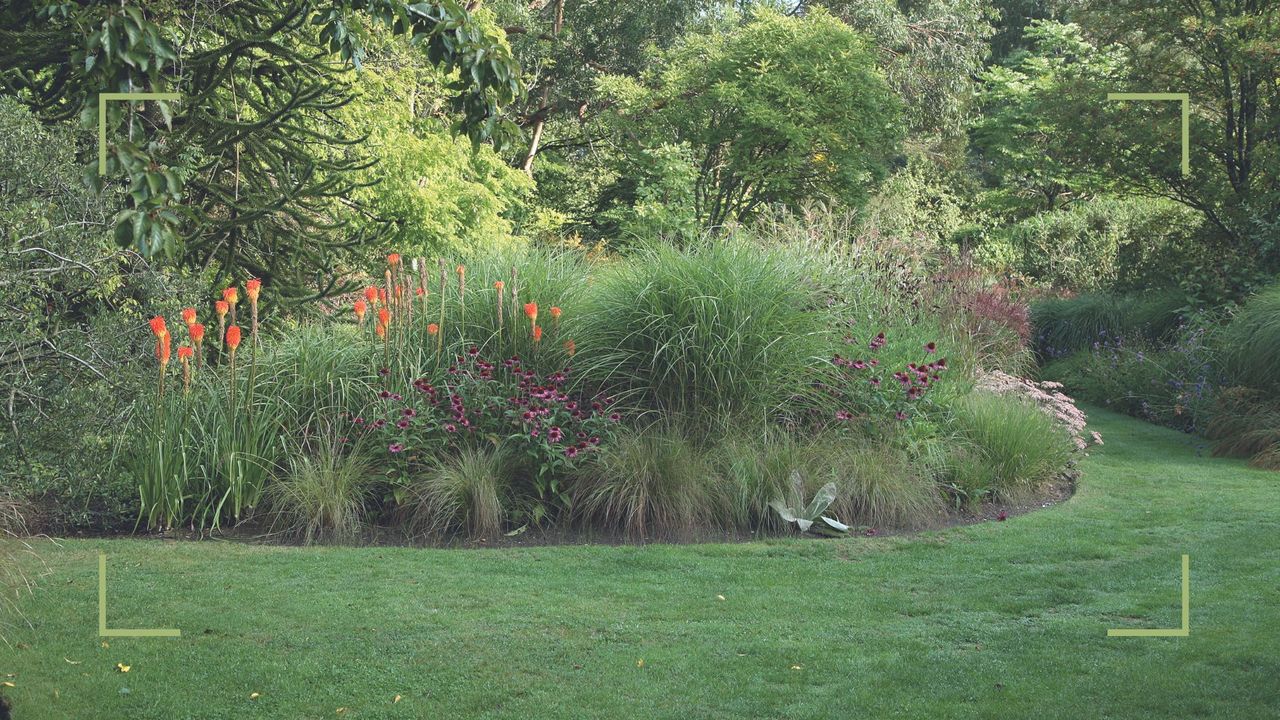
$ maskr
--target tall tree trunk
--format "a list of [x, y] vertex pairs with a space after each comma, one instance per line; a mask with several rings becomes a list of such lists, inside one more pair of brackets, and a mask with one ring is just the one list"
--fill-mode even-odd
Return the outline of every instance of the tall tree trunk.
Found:
[[[539, 148], [547, 117], [549, 113], [547, 109], [550, 98], [550, 84], [549, 80], [544, 85], [538, 119], [535, 125], [531, 140], [530, 146], [523, 164], [523, 170], [531, 179], [533, 174], [532, 168], [534, 160]], [[564, 0], [557, 0], [554, 24], [552, 36], [557, 39], [563, 26], [564, 8]]]

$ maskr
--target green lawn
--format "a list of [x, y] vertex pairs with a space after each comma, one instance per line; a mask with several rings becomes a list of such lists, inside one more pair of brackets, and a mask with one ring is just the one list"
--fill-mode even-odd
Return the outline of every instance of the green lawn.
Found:
[[[9, 632], [13, 648], [0, 647], [0, 680], [10, 680], [15, 720], [51, 718], [651, 718], [1280, 718], [1280, 476], [1197, 455], [1191, 437], [1094, 410], [1107, 444], [1086, 461], [1079, 493], [1062, 506], [1013, 519], [907, 538], [783, 541], [730, 545], [449, 550], [257, 547], [223, 542], [67, 541], [44, 550], [51, 572], [24, 606], [34, 628]], [[97, 552], [109, 553], [109, 626], [181, 628], [179, 639], [117, 638], [104, 648], [97, 634]], [[1181, 553], [1191, 556], [1191, 633], [1187, 638], [1107, 638], [1108, 627], [1177, 627]]]

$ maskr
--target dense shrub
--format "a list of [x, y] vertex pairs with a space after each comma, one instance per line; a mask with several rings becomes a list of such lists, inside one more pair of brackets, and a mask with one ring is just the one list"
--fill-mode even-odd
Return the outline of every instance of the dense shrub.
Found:
[[1173, 202], [1144, 199], [1122, 199], [1105, 197], [1070, 205], [1067, 209], [1034, 215], [1009, 227], [1005, 232], [1016, 254], [1015, 269], [1050, 286], [1076, 291], [1100, 291], [1123, 292], [1156, 288], [1177, 288], [1180, 274], [1198, 261], [1195, 231], [1200, 219], [1194, 211]]

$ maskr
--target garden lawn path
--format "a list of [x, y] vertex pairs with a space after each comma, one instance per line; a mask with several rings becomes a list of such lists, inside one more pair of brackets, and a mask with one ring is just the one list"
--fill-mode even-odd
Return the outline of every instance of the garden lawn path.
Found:
[[[273, 547], [214, 541], [67, 540], [39, 545], [49, 568], [40, 589], [22, 604], [33, 627], [8, 630], [11, 647], [0, 646], [0, 673], [17, 719], [360, 718], [1155, 718], [1280, 718], [1280, 476], [1197, 453], [1197, 439], [1093, 409], [1090, 423], [1107, 441], [1085, 461], [1077, 495], [1063, 504], [1019, 517], [913, 536], [646, 547], [566, 546], [487, 550]], [[108, 626], [181, 628], [181, 639], [97, 637], [97, 553], [108, 553]], [[1180, 555], [1191, 556], [1190, 636], [1178, 638], [1108, 638], [1107, 628], [1177, 627], [1180, 621]]]

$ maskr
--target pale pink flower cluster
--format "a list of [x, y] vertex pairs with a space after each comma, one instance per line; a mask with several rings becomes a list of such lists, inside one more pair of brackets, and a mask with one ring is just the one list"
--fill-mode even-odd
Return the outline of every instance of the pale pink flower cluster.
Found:
[[[1004, 395], [1014, 395], [1029, 400], [1069, 432], [1077, 449], [1084, 451], [1090, 443], [1085, 437], [1086, 414], [1076, 406], [1074, 400], [1060, 391], [1062, 384], [1050, 381], [1038, 382], [997, 371], [981, 371], [976, 380], [977, 389]], [[1103, 445], [1102, 435], [1095, 431], [1090, 431], [1090, 438], [1093, 444]]]

